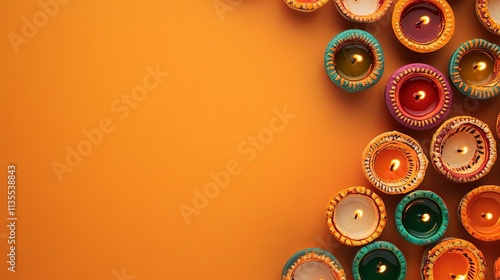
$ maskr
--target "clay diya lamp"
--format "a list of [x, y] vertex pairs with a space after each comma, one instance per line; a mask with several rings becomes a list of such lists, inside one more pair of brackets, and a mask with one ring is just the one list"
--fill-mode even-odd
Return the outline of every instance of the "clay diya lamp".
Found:
[[486, 185], [474, 189], [465, 195], [460, 202], [458, 212], [459, 218], [462, 225], [470, 235], [480, 240], [487, 241], [495, 241], [500, 240], [500, 186]]
[[367, 89], [376, 84], [382, 76], [384, 69], [384, 56], [380, 44], [372, 35], [365, 31], [355, 29], [351, 29], [340, 33], [330, 41], [325, 52], [324, 61], [326, 71], [329, 77], [334, 84], [349, 92], [355, 92]]
[[385, 94], [385, 99], [387, 107], [389, 111], [396, 121], [405, 126], [417, 130], [424, 130], [432, 128], [441, 123], [449, 113], [452, 102], [452, 93], [450, 85], [445, 75], [435, 68], [427, 64], [415, 63], [400, 67], [389, 79], [386, 85]]
[[343, 190], [336, 194], [328, 203], [326, 213], [327, 226], [330, 232], [340, 243], [350, 246], [361, 246], [369, 243], [381, 235], [387, 221], [387, 215], [385, 206], [382, 200], [377, 194], [370, 190], [363, 187], [352, 187]]
[[476, 0], [476, 13], [478, 18], [485, 28], [496, 35], [500, 35], [500, 3], [496, 0]]
[[428, 160], [417, 141], [409, 136], [399, 132], [394, 131], [384, 133], [376, 137], [368, 144], [363, 152], [362, 159], [363, 172], [365, 176], [376, 188], [385, 193], [390, 194], [399, 194], [406, 193], [416, 188], [423, 180], [428, 164]]
[[291, 8], [298, 11], [305, 12], [311, 12], [316, 10], [320, 8], [325, 5], [328, 1], [329, 0], [284, 0], [287, 5]]
[[391, 243], [384, 241], [376, 241], [360, 249], [355, 256], [352, 267], [353, 278], [356, 280], [366, 279], [375, 280], [404, 280], [406, 275], [407, 265], [406, 260], [401, 250]]
[[485, 123], [473, 117], [467, 116], [458, 116], [448, 120], [441, 125], [434, 134], [431, 142], [430, 149], [431, 162], [437, 171], [445, 177], [454, 182], [461, 183], [471, 182], [479, 179], [485, 176], [491, 169], [497, 157], [496, 144], [494, 137], [491, 131]]
[[338, 10], [342, 16], [351, 21], [356, 22], [368, 23], [369, 22], [375, 22], [381, 19], [391, 7], [393, 0], [334, 0], [335, 4]]
[[398, 232], [406, 241], [416, 245], [424, 245], [436, 242], [443, 237], [448, 226], [449, 220], [449, 213], [443, 199], [433, 192], [424, 190], [413, 192], [404, 197], [398, 204], [395, 213], [395, 221]]
[[450, 78], [459, 91], [468, 96], [477, 99], [488, 99], [496, 96], [500, 94], [500, 87], [499, 83], [500, 77], [500, 47], [483, 39], [474, 39], [461, 44], [452, 56], [449, 63], [449, 72]]
[[481, 251], [471, 243], [468, 241], [456, 238], [447, 238], [433, 246], [424, 253], [422, 264], [422, 279], [431, 280], [431, 279], [470, 280], [481, 280], [485, 279], [486, 271], [486, 266], [485, 259]]
[[455, 20], [453, 11], [447, 2], [443, 0], [401, 0], [396, 3], [392, 18], [392, 26], [395, 34], [399, 41], [408, 48], [416, 52], [425, 53], [436, 51], [446, 45], [453, 35], [455, 26]]
[[308, 248], [295, 253], [286, 263], [283, 269], [281, 280], [307, 280], [312, 279], [335, 280], [347, 280], [346, 275], [343, 268], [336, 258], [330, 253], [324, 250], [317, 248]]

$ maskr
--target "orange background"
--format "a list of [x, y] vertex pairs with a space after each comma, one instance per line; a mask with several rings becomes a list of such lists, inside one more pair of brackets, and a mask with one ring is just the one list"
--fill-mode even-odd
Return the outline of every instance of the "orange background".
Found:
[[[324, 215], [326, 202], [339, 190], [356, 185], [370, 186], [361, 171], [361, 153], [368, 142], [383, 131], [397, 130], [409, 134], [421, 142], [427, 154], [432, 131], [418, 132], [405, 129], [394, 121], [384, 105], [383, 92], [388, 77], [400, 66], [413, 62], [429, 63], [446, 73], [448, 61], [455, 49], [465, 40], [479, 37], [498, 43], [500, 39], [488, 33], [476, 19], [472, 1], [449, 1], [458, 20], [455, 35], [445, 48], [430, 54], [414, 54], [399, 43], [392, 32], [388, 15], [379, 23], [368, 25], [351, 23], [341, 17], [331, 2], [312, 14], [299, 13], [288, 8], [283, 1], [110, 1], [73, 1], [59, 5], [59, 11], [15, 52], [8, 38], [10, 31], [21, 35], [24, 16], [30, 20], [41, 8], [37, 1], [0, 1], [0, 53], [1, 169], [12, 163], [17, 166], [17, 273], [7, 272], [6, 226], [0, 226], [1, 279], [124, 279], [133, 275], [138, 280], [187, 279], [279, 279], [283, 265], [293, 253], [306, 247], [319, 247], [329, 250], [341, 261], [351, 280], [351, 262], [358, 248], [339, 245], [327, 232]], [[368, 30], [379, 39], [386, 57], [386, 70], [379, 84], [366, 91], [350, 95], [331, 84], [323, 68], [323, 55], [329, 40], [342, 30], [355, 27]], [[493, 279], [491, 266], [500, 253], [500, 242], [485, 243], [472, 239], [459, 224], [456, 212], [460, 198], [474, 187], [485, 184], [500, 184], [500, 166], [498, 162], [488, 176], [474, 183], [462, 185], [452, 184], [437, 174], [431, 165], [420, 189], [432, 189], [444, 198], [451, 212], [450, 226], [446, 235], [472, 240], [484, 253], [488, 264], [488, 279]], [[73, 149], [86, 138], [81, 131], [97, 129], [101, 121], [109, 119], [114, 128], [82, 161], [59, 181], [52, 166], [55, 161], [64, 164], [68, 146]], [[231, 182], [186, 222], [178, 207], [183, 204], [193, 206], [194, 190], [201, 190], [212, 181], [209, 173], [225, 170], [228, 162], [238, 162], [241, 173], [230, 178]], [[390, 221], [379, 240], [391, 241], [403, 251], [408, 261], [408, 279], [418, 279], [420, 262], [424, 247], [410, 245], [399, 236], [392, 221], [396, 204], [403, 196], [381, 195], [388, 208]], [[171, 74], [123, 119], [110, 106], [124, 95], [128, 95], [148, 74], [146, 66]], [[454, 88], [454, 108], [449, 116], [469, 114], [482, 119], [493, 129], [500, 106], [500, 97], [482, 102], [467, 100]], [[251, 158], [237, 149], [270, 125], [275, 111], [285, 108], [294, 118]], [[0, 192], [1, 224], [6, 223], [6, 183]], [[223, 3], [232, 8], [219, 15], [213, 3]]]

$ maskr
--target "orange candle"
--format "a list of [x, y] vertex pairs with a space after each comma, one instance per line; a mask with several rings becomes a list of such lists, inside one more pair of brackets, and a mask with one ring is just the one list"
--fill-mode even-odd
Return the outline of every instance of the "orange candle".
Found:
[[393, 148], [389, 148], [381, 151], [377, 154], [374, 160], [374, 170], [382, 181], [398, 181], [403, 179], [407, 174], [409, 170], [407, 157], [400, 150]]
[[500, 186], [487, 185], [479, 187], [466, 194], [460, 203], [459, 210], [460, 221], [465, 229], [473, 236], [478, 239], [485, 241], [493, 241], [500, 240]]

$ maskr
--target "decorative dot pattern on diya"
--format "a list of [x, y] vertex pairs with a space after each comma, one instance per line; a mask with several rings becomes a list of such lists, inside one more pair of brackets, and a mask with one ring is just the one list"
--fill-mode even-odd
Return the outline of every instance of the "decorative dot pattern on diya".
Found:
[[396, 2], [394, 11], [392, 17], [392, 24], [393, 30], [396, 36], [401, 43], [411, 50], [422, 53], [426, 53], [435, 51], [441, 48], [448, 43], [454, 33], [455, 25], [455, 19], [453, 11], [449, 5], [445, 0], [401, 0]]
[[449, 221], [449, 214], [447, 208], [443, 199], [433, 192], [424, 190], [413, 192], [404, 197], [398, 204], [395, 213], [395, 223], [398, 231], [404, 240], [416, 245], [424, 245], [436, 242], [445, 234]]
[[381, 198], [374, 192], [364, 187], [358, 186], [345, 189], [337, 193], [328, 203], [326, 211], [326, 219], [327, 227], [332, 235], [342, 244], [350, 246], [361, 246], [371, 242], [380, 236], [387, 222], [387, 214], [385, 206]]
[[346, 280], [346, 275], [342, 266], [336, 258], [330, 252], [317, 248], [308, 248], [295, 253], [287, 262], [284, 267], [282, 273], [282, 280], [304, 280], [311, 279], [311, 277], [318, 276], [314, 279], [334, 280]]
[[324, 59], [325, 69], [332, 82], [343, 89], [349, 92], [355, 92], [367, 89], [376, 84], [380, 79], [384, 71], [384, 56], [380, 44], [372, 35], [365, 31], [354, 29], [350, 29], [342, 32], [335, 36], [329, 43], [326, 49]]
[[436, 170], [445, 177], [454, 182], [461, 183], [471, 182], [479, 179], [486, 175], [491, 169], [497, 158], [496, 143], [493, 135], [488, 126], [483, 122], [473, 117], [467, 116], [458, 116], [448, 120], [440, 126], [434, 134], [431, 141], [430, 150], [431, 161]]
[[496, 280], [500, 279], [500, 257], [498, 258], [497, 259], [494, 264], [494, 270], [495, 280]]
[[384, 241], [377, 241], [365, 246], [359, 250], [355, 256], [352, 267], [353, 278], [356, 280], [366, 279], [375, 280], [393, 279], [401, 280], [405, 279], [407, 268], [406, 260], [401, 250], [391, 243]]
[[497, 135], [500, 139], [500, 112], [498, 115], [496, 125]]
[[[486, 271], [486, 262], [484, 256], [480, 250], [468, 241], [457, 238], [446, 238], [441, 241], [429, 249], [425, 252], [422, 261], [422, 279], [428, 280], [449, 279], [461, 279], [480, 280], [485, 279]], [[450, 272], [451, 269], [459, 271], [455, 275]]]
[[320, 8], [325, 5], [328, 1], [329, 0], [284, 0], [287, 5], [291, 8], [298, 11], [305, 12], [311, 12], [316, 10]]
[[387, 194], [399, 194], [406, 193], [418, 187], [424, 178], [428, 164], [428, 160], [421, 147], [416, 140], [409, 136], [399, 132], [394, 131], [384, 133], [374, 138], [366, 147], [362, 155], [362, 162], [363, 172], [366, 178], [378, 189]]
[[[476, 13], [478, 18], [485, 28], [496, 35], [500, 35], [500, 11], [495, 11], [490, 10], [490, 6], [491, 0], [476, 0]], [[500, 9], [498, 6], [497, 5], [497, 9]]]
[[452, 82], [457, 87], [459, 91], [468, 96], [477, 99], [488, 99], [496, 96], [500, 94], [500, 87], [499, 83], [500, 77], [500, 47], [483, 39], [475, 39], [462, 43], [452, 56], [449, 63], [449, 75]]
[[460, 202], [458, 210], [458, 215], [461, 223], [468, 233], [479, 240], [488, 241], [495, 241], [500, 240], [500, 186], [486, 185], [474, 189], [465, 195]]
[[393, 0], [371, 0], [367, 1], [353, 0], [335, 0], [334, 2], [338, 10], [342, 16], [351, 21], [356, 22], [362, 22], [366, 23], [371, 22], [375, 22], [381, 19], [385, 15], [392, 5]]
[[385, 101], [388, 109], [396, 121], [407, 127], [418, 130], [423, 130], [433, 128], [443, 121], [448, 114], [450, 110], [452, 102], [452, 93], [450, 85], [444, 74], [430, 65], [418, 63], [406, 65], [395, 71], [386, 84], [385, 93]]

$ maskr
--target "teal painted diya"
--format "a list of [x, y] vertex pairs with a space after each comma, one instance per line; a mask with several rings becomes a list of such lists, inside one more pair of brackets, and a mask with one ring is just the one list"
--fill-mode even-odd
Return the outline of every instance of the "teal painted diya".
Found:
[[487, 99], [492, 98], [500, 94], [500, 47], [483, 39], [473, 39], [461, 44], [452, 56], [449, 63], [449, 75], [451, 80], [461, 93], [476, 99]]
[[334, 280], [346, 280], [346, 275], [342, 266], [332, 254], [324, 250], [317, 248], [308, 248], [295, 253], [286, 263], [283, 269], [281, 280], [309, 280], [313, 279]]
[[395, 213], [395, 221], [398, 232], [406, 241], [416, 245], [426, 245], [437, 241], [442, 238], [448, 226], [449, 220], [449, 213], [443, 199], [433, 192], [424, 190], [420, 190], [409, 194], [402, 199], [398, 204]]
[[360, 249], [355, 256], [352, 267], [353, 278], [356, 280], [366, 279], [373, 280], [401, 280], [405, 279], [406, 271], [406, 260], [402, 252], [393, 244], [385, 241], [378, 241], [365, 246]]
[[316, 10], [320, 8], [325, 5], [328, 1], [329, 0], [284, 0], [288, 7], [289, 7], [295, 10], [303, 12], [311, 12]]
[[372, 35], [365, 31], [355, 29], [351, 29], [340, 33], [331, 40], [327, 47], [324, 58], [325, 69], [332, 82], [346, 91], [351, 92], [355, 92], [367, 89], [376, 84], [382, 76], [384, 69], [384, 56], [380, 44]]

